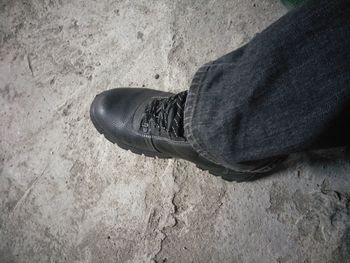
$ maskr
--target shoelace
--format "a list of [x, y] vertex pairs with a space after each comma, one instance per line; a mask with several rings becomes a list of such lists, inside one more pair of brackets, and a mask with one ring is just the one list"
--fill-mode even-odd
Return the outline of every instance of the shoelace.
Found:
[[187, 91], [184, 91], [169, 97], [165, 98], [155, 99], [146, 107], [145, 111], [144, 116], [141, 121], [141, 127], [144, 131], [148, 131], [150, 121], [153, 120], [156, 128], [160, 131], [163, 129], [167, 132], [169, 136], [184, 137], [184, 127], [183, 125], [184, 107], [187, 95]]

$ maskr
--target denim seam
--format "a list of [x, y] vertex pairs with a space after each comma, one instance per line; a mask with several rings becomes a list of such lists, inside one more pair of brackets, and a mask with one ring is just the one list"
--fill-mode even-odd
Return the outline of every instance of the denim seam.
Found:
[[200, 155], [206, 159], [215, 163], [219, 164], [217, 160], [216, 160], [204, 149], [203, 144], [200, 139], [195, 136], [195, 132], [192, 127], [193, 127], [194, 111], [195, 113], [197, 103], [200, 98], [200, 88], [205, 78], [206, 74], [210, 68], [215, 67], [221, 64], [213, 64], [213, 61], [204, 65], [198, 69], [193, 78], [189, 89], [185, 105], [184, 118], [184, 125], [185, 135], [188, 141], [191, 145], [197, 152]]

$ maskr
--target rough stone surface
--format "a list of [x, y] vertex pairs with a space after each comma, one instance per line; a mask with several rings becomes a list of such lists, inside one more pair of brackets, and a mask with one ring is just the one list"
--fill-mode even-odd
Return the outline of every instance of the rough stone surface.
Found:
[[228, 183], [199, 170], [194, 165], [184, 161], [151, 159], [122, 150], [111, 144], [96, 132], [89, 120], [89, 104], [97, 93], [107, 89], [122, 86], [147, 87], [177, 92], [187, 88], [194, 72], [202, 64], [239, 47], [287, 11], [275, 0], [188, 1], [168, 0], [162, 1], [148, 0], [130, 1], [2, 0], [0, 4], [0, 193], [0, 262], [276, 262], [350, 262], [350, 166], [349, 157], [343, 152], [336, 158], [321, 158], [319, 154], [297, 155], [288, 167], [268, 178], [252, 183]]

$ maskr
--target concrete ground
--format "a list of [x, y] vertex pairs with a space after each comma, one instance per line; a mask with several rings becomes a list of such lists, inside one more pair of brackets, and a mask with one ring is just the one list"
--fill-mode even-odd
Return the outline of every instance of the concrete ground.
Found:
[[94, 1], [38, 0], [0, 0], [0, 210], [0, 262], [277, 262], [350, 262], [350, 160], [342, 151], [339, 158], [322, 158], [316, 154], [304, 154], [296, 157], [289, 167], [268, 178], [252, 183], [228, 183], [199, 170], [192, 164], [185, 161], [151, 159], [119, 149], [96, 132], [89, 119], [89, 105], [96, 94], [104, 90], [120, 86], [146, 87], [177, 92], [188, 88], [192, 75], [200, 65], [240, 46], [287, 11], [277, 0], [185, 0]]

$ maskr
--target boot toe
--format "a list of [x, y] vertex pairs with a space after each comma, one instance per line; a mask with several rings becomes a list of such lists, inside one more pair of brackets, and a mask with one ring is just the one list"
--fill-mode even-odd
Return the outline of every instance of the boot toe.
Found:
[[109, 116], [108, 115], [108, 106], [106, 103], [106, 97], [103, 93], [98, 95], [94, 98], [94, 99], [90, 107], [90, 118], [92, 122], [95, 127], [99, 132], [99, 133], [104, 134], [106, 129], [107, 130], [109, 129], [113, 130], [108, 126], [112, 126], [111, 125], [107, 120]]
[[118, 88], [114, 89], [108, 90], [97, 95], [93, 101], [90, 108], [90, 117], [96, 129], [110, 140], [114, 142], [127, 140], [131, 132], [130, 127], [126, 125], [132, 120], [136, 110], [140, 105], [149, 100], [152, 96], [157, 94], [159, 92], [153, 90], [129, 88]]

